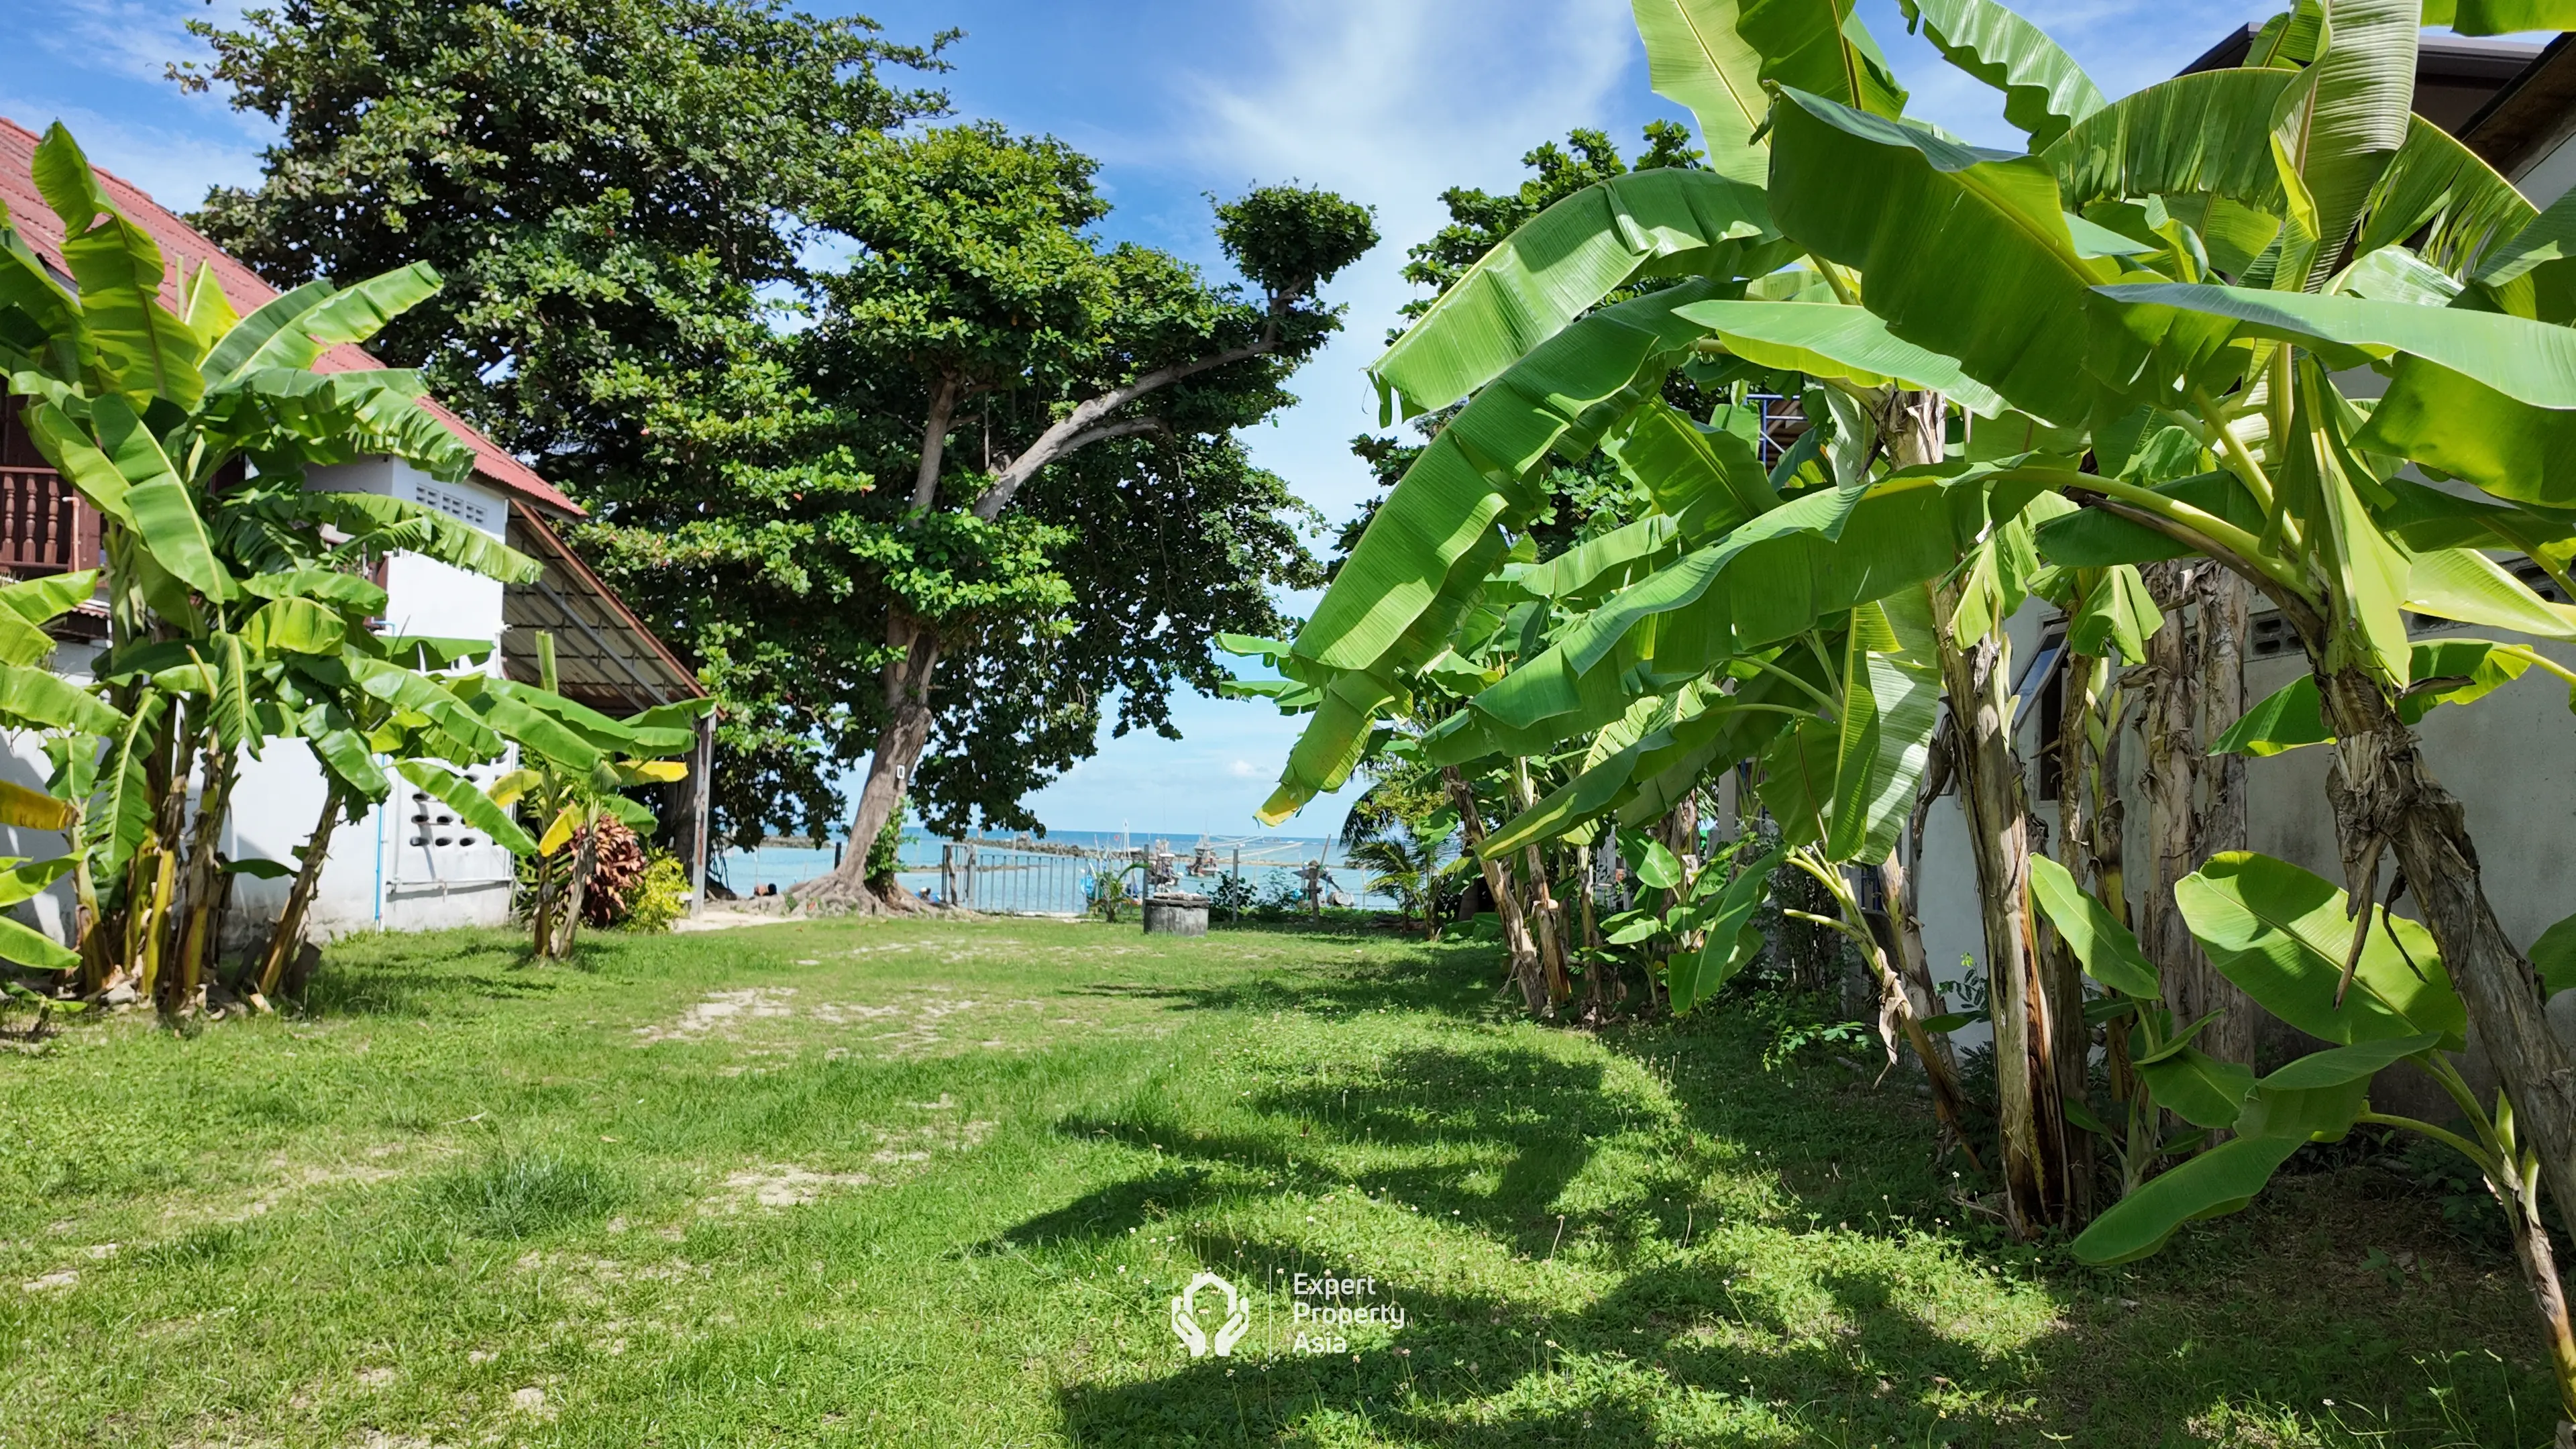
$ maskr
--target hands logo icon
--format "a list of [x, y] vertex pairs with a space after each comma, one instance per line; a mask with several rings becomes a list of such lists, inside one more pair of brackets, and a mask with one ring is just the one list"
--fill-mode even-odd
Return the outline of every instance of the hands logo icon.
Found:
[[[1183, 1292], [1171, 1301], [1171, 1327], [1194, 1359], [1212, 1353], [1226, 1358], [1249, 1329], [1249, 1304], [1225, 1278], [1204, 1271], [1193, 1278]], [[1222, 1292], [1226, 1302], [1226, 1317], [1211, 1339], [1196, 1315], [1194, 1303], [1201, 1290], [1212, 1287]]]

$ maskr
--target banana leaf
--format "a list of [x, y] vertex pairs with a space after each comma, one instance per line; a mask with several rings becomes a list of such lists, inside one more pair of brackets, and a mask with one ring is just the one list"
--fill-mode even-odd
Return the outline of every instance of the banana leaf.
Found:
[[1876, 315], [1862, 307], [1778, 302], [1711, 300], [1681, 308], [1677, 314], [1707, 327], [1735, 354], [1763, 366], [1823, 378], [1843, 378], [1869, 388], [1896, 382], [1911, 388], [1942, 391], [1973, 413], [1992, 419], [2007, 411], [2002, 398], [1961, 371], [1958, 362], [1896, 338]]
[[1762, 57], [1738, 32], [1739, 0], [1632, 0], [1633, 16], [1648, 56], [1650, 81], [1654, 92], [1690, 110], [1699, 122], [1709, 167], [1720, 176], [1759, 186], [1768, 174], [1767, 146], [1757, 136], [1768, 116], [1769, 100], [1762, 88]]
[[1956, 145], [1801, 91], [1788, 90], [1774, 113], [1772, 213], [1783, 231], [1825, 259], [1861, 270], [1864, 302], [1895, 337], [1945, 357], [2021, 411], [2060, 426], [2082, 421], [2095, 411], [2095, 389], [2086, 372], [2087, 332], [2080, 324], [2089, 290], [2118, 276], [2115, 263], [2076, 255], [2053, 173], [2039, 160]]
[[440, 282], [437, 272], [425, 262], [415, 262], [336, 291], [328, 283], [309, 283], [257, 310], [227, 333], [209, 352], [206, 365], [210, 391], [240, 387], [249, 376], [268, 368], [308, 372], [331, 346], [364, 342], [397, 316], [437, 292]]
[[403, 529], [407, 537], [395, 546], [505, 583], [528, 584], [542, 575], [542, 565], [487, 534], [434, 509], [412, 501], [368, 493], [318, 492], [301, 495], [292, 506], [299, 515], [340, 529], [362, 543], [370, 531]]
[[1597, 182], [1549, 206], [1486, 253], [1388, 348], [1369, 370], [1381, 398], [1381, 424], [1448, 405], [1476, 391], [1647, 268], [1727, 272], [1726, 261], [1744, 249], [1726, 245], [1774, 236], [1758, 175], [1744, 181], [1695, 170], [1657, 168]]
[[2210, 963], [2265, 1010], [2302, 1031], [2336, 1044], [2433, 1034], [2450, 1050], [2459, 1050], [2466, 1017], [2427, 931], [2371, 903], [2372, 920], [2348, 995], [2338, 1008], [2335, 997], [2353, 932], [2344, 892], [2294, 864], [2251, 853], [2230, 851], [2215, 856], [2176, 886], [2176, 903]]
[[1672, 312], [1709, 294], [1710, 283], [1688, 282], [1597, 311], [1548, 340], [1484, 388], [1424, 450], [1381, 506], [1296, 641], [1296, 656], [1342, 670], [1417, 665], [1445, 647], [1446, 628], [1415, 642], [1414, 658], [1389, 657], [1411, 629], [1447, 597], [1455, 608], [1480, 588], [1496, 560], [1495, 525], [1518, 523], [1543, 504], [1543, 493], [1528, 480], [1551, 453], [1575, 461], [1590, 453], [1606, 430], [1655, 391], [1701, 330]]
[[535, 854], [537, 845], [506, 811], [475, 787], [471, 780], [440, 763], [420, 760], [405, 760], [397, 763], [398, 773], [452, 809], [459, 818], [517, 855]]
[[2027, 134], [2031, 151], [2042, 151], [2076, 123], [2104, 108], [2105, 98], [2079, 64], [2034, 24], [1992, 0], [1899, 0], [1910, 26], [1919, 24], [1923, 35], [1955, 66], [2005, 95], [2004, 119]]

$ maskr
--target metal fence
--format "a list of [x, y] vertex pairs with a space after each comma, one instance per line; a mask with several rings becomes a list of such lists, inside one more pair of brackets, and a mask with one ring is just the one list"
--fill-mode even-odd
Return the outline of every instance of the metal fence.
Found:
[[1366, 891], [1353, 876], [1366, 877], [1346, 864], [1326, 867], [1319, 883], [1309, 881], [1312, 849], [1216, 847], [1174, 848], [1164, 840], [1130, 848], [1103, 848], [988, 840], [946, 840], [922, 843], [938, 849], [936, 866], [918, 857], [897, 874], [905, 887], [943, 902], [984, 913], [1070, 915], [1089, 912], [1102, 874], [1116, 875], [1131, 898], [1174, 891], [1213, 896], [1227, 874], [1239, 875], [1256, 896], [1319, 888], [1330, 904], [1381, 907], [1391, 903]]

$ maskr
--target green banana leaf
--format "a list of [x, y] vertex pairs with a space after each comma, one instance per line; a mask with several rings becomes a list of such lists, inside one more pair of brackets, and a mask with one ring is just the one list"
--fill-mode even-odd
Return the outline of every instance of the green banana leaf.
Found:
[[250, 575], [239, 582], [244, 593], [270, 600], [294, 599], [322, 601], [361, 616], [381, 615], [388, 604], [385, 590], [360, 575], [318, 568], [301, 568], [287, 571]]
[[2255, 1084], [2251, 1068], [2212, 1057], [2194, 1047], [2184, 1046], [2152, 1060], [2139, 1060], [2134, 1067], [2157, 1103], [2198, 1128], [2227, 1128], [2236, 1123]]
[[1843, 704], [1832, 787], [1832, 817], [1824, 848], [1830, 859], [1876, 865], [1888, 857], [1915, 804], [1944, 697], [1936, 633], [1927, 596], [1920, 589], [1901, 589], [1878, 602], [1856, 606], [1847, 643]]
[[1396, 340], [1369, 370], [1381, 398], [1381, 424], [1444, 407], [1475, 392], [1647, 268], [1728, 272], [1727, 262], [1744, 249], [1725, 245], [1774, 236], [1758, 175], [1746, 181], [1694, 170], [1657, 168], [1597, 182], [1550, 206], [1491, 249]]
[[1784, 857], [1777, 851], [1739, 867], [1723, 888], [1705, 924], [1706, 940], [1701, 950], [1676, 956], [1668, 964], [1666, 981], [1673, 1011], [1678, 1015], [1711, 998], [1760, 951], [1761, 939], [1751, 920], [1763, 899], [1769, 876]]
[[2146, 87], [2079, 121], [2042, 152], [2042, 160], [2057, 177], [2064, 208], [2081, 213], [2096, 202], [2163, 197], [2221, 197], [2277, 220], [2284, 198], [2281, 172], [2271, 149], [2272, 117], [2283, 96], [2299, 77], [2293, 70], [2235, 69], [2188, 74]]
[[442, 764], [423, 760], [402, 760], [395, 767], [402, 776], [452, 809], [458, 817], [517, 855], [535, 855], [536, 843], [515, 820], [464, 776]]
[[1956, 67], [2005, 94], [2004, 119], [2028, 135], [2032, 152], [2042, 151], [2076, 123], [2104, 108], [2105, 98], [2079, 64], [2033, 23], [1992, 0], [1899, 0], [1910, 26], [1918, 24], [1926, 38]]
[[340, 614], [306, 598], [289, 596], [270, 600], [254, 612], [240, 631], [239, 640], [251, 653], [264, 659], [282, 652], [337, 656], [347, 639], [348, 624]]
[[2479, 273], [2485, 257], [2526, 231], [2539, 215], [2520, 191], [2437, 124], [2412, 115], [2406, 141], [2366, 199], [2354, 254], [2362, 257], [2425, 233], [2414, 245], [2426, 262], [2455, 277]]
[[2302, 1031], [2335, 1044], [2434, 1034], [2450, 1049], [2459, 1049], [2466, 1018], [2428, 933], [2419, 925], [2370, 905], [2372, 921], [2349, 993], [2338, 1008], [2335, 995], [2353, 932], [2344, 892], [2296, 865], [2250, 852], [2220, 853], [2178, 884], [2174, 897], [2189, 927], [2213, 965], [2265, 1010]]
[[1551, 454], [1580, 461], [1608, 428], [1658, 389], [1665, 374], [1702, 333], [1698, 326], [1673, 316], [1673, 309], [1708, 296], [1709, 283], [1685, 282], [1663, 291], [1598, 310], [1546, 341], [1482, 390], [1424, 450], [1377, 511], [1355, 549], [1296, 639], [1296, 656], [1342, 670], [1418, 664], [1445, 647], [1446, 628], [1416, 642], [1417, 658], [1391, 659], [1392, 650], [1446, 597], [1461, 608], [1497, 562], [1496, 523], [1517, 524], [1543, 502], [1528, 477]]
[[121, 872], [152, 831], [154, 810], [147, 766], [162, 717], [169, 705], [169, 696], [148, 693], [137, 705], [129, 719], [110, 737], [109, 752], [98, 775], [100, 793], [84, 814], [84, 847], [92, 852], [95, 872], [103, 878]]
[[1739, 0], [1735, 28], [1740, 38], [1763, 59], [1757, 78], [1764, 84], [1808, 92], [1875, 116], [1891, 119], [1902, 115], [1906, 92], [1896, 82], [1887, 61], [1854, 10], [1853, 0]]
[[204, 392], [198, 368], [199, 341], [187, 325], [160, 304], [158, 294], [166, 271], [162, 255], [151, 236], [116, 210], [77, 144], [59, 121], [48, 127], [31, 160], [32, 178], [64, 225], [63, 257], [79, 290], [83, 328], [112, 387], [139, 399], [164, 398], [184, 410], [194, 407]]
[[2054, 925], [2087, 974], [2106, 987], [2125, 996], [2150, 1001], [2161, 999], [2160, 977], [2131, 932], [2096, 899], [2081, 889], [2064, 866], [2049, 857], [2033, 854], [2031, 861], [2031, 898]]
[[1674, 520], [1684, 541], [1694, 545], [1722, 535], [1781, 503], [1750, 443], [1730, 431], [1703, 429], [1670, 405], [1657, 400], [1640, 406], [1602, 444], [1627, 478], [1643, 491], [1659, 513]]
[[[2302, 343], [2336, 366], [2356, 365], [2401, 353], [2464, 376], [2538, 409], [2576, 409], [2576, 331], [2503, 314], [2421, 306], [2353, 297], [2173, 283], [2108, 284], [2094, 290], [2112, 301], [2131, 335], [2150, 342], [2172, 323], [2171, 313], [2197, 314], [2231, 322], [2235, 335], [2273, 338]], [[2404, 384], [2407, 368], [2400, 366], [2390, 392]], [[2375, 451], [2394, 450], [2364, 442]]]
[[2300, 185], [2290, 195], [2302, 256], [2285, 247], [2286, 264], [2276, 272], [2276, 285], [2294, 291], [2334, 266], [2374, 191], [2409, 138], [2420, 26], [2420, 0], [2338, 0], [2326, 10], [2329, 25], [2326, 48], [2301, 77], [2310, 94], [2275, 126], [2286, 167], [2295, 172]]
[[96, 735], [114, 735], [128, 723], [125, 716], [103, 700], [46, 668], [0, 663], [0, 720], [16, 728], [73, 729]]
[[78, 967], [80, 959], [78, 953], [59, 944], [35, 930], [7, 917], [0, 917], [0, 958], [44, 971], [68, 971]]
[[1986, 525], [1985, 488], [1932, 473], [1907, 471], [1847, 496], [1831, 490], [1810, 494], [1752, 520], [1718, 543], [1690, 554], [1619, 594], [1563, 632], [1557, 643], [1475, 698], [1478, 710], [1506, 724], [1525, 727], [1584, 707], [1584, 678], [1653, 628], [1657, 667], [1667, 674], [1693, 674], [1812, 627], [1820, 618], [1945, 573]]
[[2126, 663], [2144, 662], [2145, 644], [2166, 622], [2135, 566], [2124, 563], [2108, 567], [2085, 593], [2068, 623], [2067, 646], [2078, 655], [2101, 657], [2115, 653]]
[[1961, 371], [1958, 362], [1896, 338], [1876, 315], [1861, 307], [1788, 302], [1710, 300], [1679, 309], [1677, 315], [1706, 326], [1736, 355], [1770, 368], [1827, 378], [1843, 378], [1871, 388], [1895, 381], [1912, 388], [1939, 390], [1978, 416], [1995, 418], [2007, 411], [2002, 398]]
[[530, 584], [543, 574], [542, 565], [480, 530], [419, 503], [368, 493], [320, 492], [302, 495], [293, 506], [300, 515], [340, 529], [363, 543], [371, 530], [404, 531], [404, 539], [390, 547], [422, 554], [443, 563], [507, 583]]
[[2568, 0], [2423, 0], [2421, 20], [2425, 26], [2448, 26], [2461, 35], [2486, 36], [2532, 31], [2560, 31], [2576, 29], [2576, 4]]
[[2095, 1266], [2111, 1266], [2146, 1258], [2160, 1249], [2185, 1222], [2231, 1214], [2248, 1205], [2301, 1144], [2298, 1138], [2255, 1136], [2235, 1138], [2158, 1175], [2105, 1211], [2071, 1246], [2077, 1260]]
[[1740, 0], [1631, 0], [1634, 19], [1648, 57], [1650, 82], [1654, 92], [1690, 110], [1698, 121], [1709, 167], [1721, 176], [1758, 186], [1765, 182], [1768, 166], [1767, 146], [1757, 136], [1768, 116], [1769, 100], [1762, 88], [1762, 57], [1737, 31]]
[[308, 372], [331, 346], [365, 342], [397, 316], [434, 294], [441, 284], [436, 270], [424, 262], [415, 262], [336, 291], [326, 283], [310, 283], [258, 309], [215, 344], [207, 358], [209, 389], [219, 391], [240, 386], [250, 375], [272, 367]]
[[[417, 373], [395, 368], [322, 373], [263, 367], [207, 406], [214, 433], [228, 436], [238, 429], [242, 442], [274, 448], [281, 433], [294, 437], [302, 464], [342, 463], [384, 454], [405, 458], [443, 481], [459, 482], [472, 472], [477, 460], [471, 448], [425, 407], [426, 385]], [[367, 552], [381, 552], [409, 546], [400, 541], [369, 545]]]
[[1959, 146], [1801, 91], [1788, 90], [1775, 111], [1771, 197], [1774, 217], [1784, 233], [1831, 261], [1861, 270], [1864, 302], [1896, 337], [1957, 361], [1961, 370], [2031, 416], [2061, 426], [2084, 420], [2094, 412], [2095, 389], [2086, 372], [2087, 332], [2081, 323], [2089, 290], [2117, 277], [2115, 263], [2078, 257], [2058, 200], [2056, 178], [2040, 160]]

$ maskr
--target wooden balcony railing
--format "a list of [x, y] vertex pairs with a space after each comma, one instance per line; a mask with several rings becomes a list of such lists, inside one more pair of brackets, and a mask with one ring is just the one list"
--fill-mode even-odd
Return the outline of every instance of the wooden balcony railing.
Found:
[[99, 515], [50, 468], [0, 467], [0, 568], [14, 573], [35, 574], [95, 568], [100, 564], [101, 532]]

